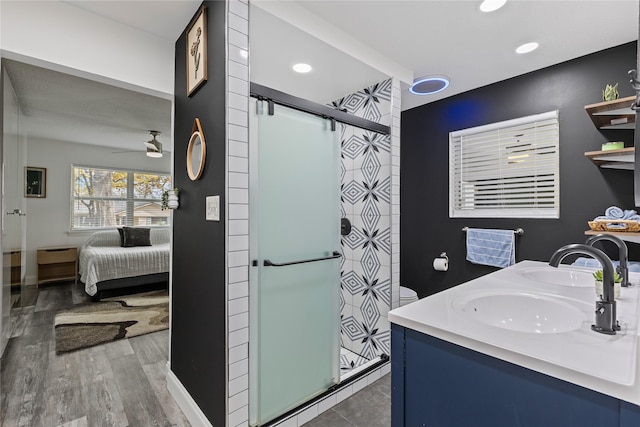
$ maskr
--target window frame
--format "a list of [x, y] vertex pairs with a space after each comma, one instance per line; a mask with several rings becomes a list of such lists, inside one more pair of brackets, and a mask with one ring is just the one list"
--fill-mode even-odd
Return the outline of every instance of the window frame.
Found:
[[[449, 133], [449, 218], [513, 218], [558, 219], [560, 212], [560, 176], [559, 172], [560, 160], [559, 151], [560, 147], [559, 110], [547, 112], [465, 129]], [[542, 128], [542, 124], [549, 122], [546, 126], [554, 126], [555, 134], [551, 140], [553, 151], [544, 159], [546, 176], [553, 176], [553, 186], [550, 179], [537, 179], [537, 171], [526, 180], [527, 175], [519, 176], [512, 171], [519, 167], [514, 166], [507, 170], [506, 178], [501, 175], [503, 169], [494, 176], [487, 179], [488, 183], [499, 187], [506, 182], [516, 187], [515, 193], [520, 185], [508, 181], [516, 180], [528, 183], [531, 188], [539, 183], [545, 183], [546, 188], [553, 188], [552, 198], [544, 198], [549, 200], [549, 205], [537, 205], [537, 196], [544, 192], [536, 192], [531, 206], [514, 208], [502, 207], [476, 207], [477, 197], [471, 196], [471, 205], [461, 199], [470, 191], [462, 189], [464, 182], [462, 178], [465, 172], [463, 164], [464, 154], [456, 154], [463, 152], [464, 137], [475, 136], [496, 131], [511, 129], [518, 126], [535, 125], [535, 130]], [[506, 160], [506, 164], [518, 164], [508, 155], [514, 153], [500, 152], [501, 148], [506, 147], [506, 138], [499, 136], [487, 141], [488, 149], [495, 150], [496, 155], [492, 161], [484, 161], [489, 167], [493, 161], [498, 163]], [[510, 198], [507, 191], [503, 188], [499, 188], [493, 201], [497, 204], [501, 201], [514, 202], [515, 198]], [[545, 146], [542, 142], [538, 142], [537, 135], [533, 135], [535, 143], [534, 150]], [[530, 165], [538, 165], [535, 161]], [[550, 154], [556, 156], [551, 159]]]
[[[80, 164], [71, 164], [70, 173], [70, 217], [69, 215], [70, 226], [69, 230], [74, 233], [81, 232], [89, 232], [112, 229], [124, 226], [134, 226], [135, 215], [134, 217], [135, 204], [139, 202], [162, 203], [162, 196], [155, 198], [134, 198], [134, 181], [133, 177], [137, 174], [146, 174], [164, 176], [168, 176], [170, 180], [169, 185], [167, 189], [173, 189], [173, 178], [170, 172], [159, 171], [155, 170], [144, 170], [107, 166], [103, 166]], [[84, 197], [75, 195], [75, 169], [84, 169], [105, 170], [113, 172], [127, 172], [127, 179], [126, 196], [120, 197], [94, 197], [96, 196]], [[82, 199], [125, 202], [126, 210], [125, 224], [118, 224], [113, 226], [91, 227], [79, 227], [75, 226], [75, 219], [74, 210], [75, 202]], [[141, 226], [156, 228], [165, 228], [171, 226], [171, 214], [167, 215], [167, 223], [158, 225], [150, 224]]]

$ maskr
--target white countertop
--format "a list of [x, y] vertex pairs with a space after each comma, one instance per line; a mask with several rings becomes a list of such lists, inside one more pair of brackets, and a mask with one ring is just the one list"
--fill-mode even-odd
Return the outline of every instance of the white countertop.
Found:
[[[630, 273], [630, 282], [636, 286], [622, 289], [617, 304], [617, 317], [622, 329], [615, 335], [606, 335], [592, 331], [596, 299], [595, 286], [563, 286], [534, 280], [529, 273], [535, 270], [558, 271], [544, 262], [523, 261], [512, 266], [459, 285], [389, 312], [389, 320], [394, 323], [539, 372], [639, 405], [640, 401], [640, 368], [638, 344], [638, 305], [640, 292], [640, 273]], [[462, 309], [473, 298], [496, 294], [527, 294], [534, 294], [548, 299], [566, 302], [583, 313], [582, 320], [575, 330], [558, 333], [520, 332], [486, 324], [478, 321], [473, 314]], [[587, 272], [596, 270], [591, 268], [561, 265], [559, 270], [566, 269]]]

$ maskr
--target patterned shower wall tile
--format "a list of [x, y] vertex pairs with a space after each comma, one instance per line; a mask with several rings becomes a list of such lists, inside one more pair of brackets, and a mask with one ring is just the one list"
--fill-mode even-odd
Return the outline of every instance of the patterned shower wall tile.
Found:
[[346, 169], [342, 175], [341, 176], [341, 188], [345, 186], [349, 183], [354, 180], [354, 170]]
[[360, 151], [362, 151], [361, 144], [358, 144], [358, 141], [353, 141], [354, 135], [354, 127], [350, 126], [342, 125], [345, 130], [341, 138], [341, 161], [344, 166], [346, 170], [352, 170], [355, 168], [354, 164], [354, 160], [357, 156]]
[[372, 121], [379, 122], [382, 116], [389, 114], [391, 111], [391, 79], [389, 79], [368, 87], [339, 99], [329, 104], [331, 107]]
[[363, 250], [363, 255], [359, 263], [355, 260], [353, 268], [354, 272], [360, 273], [360, 277], [364, 278], [371, 282], [378, 276], [382, 263], [380, 259], [380, 254], [371, 246], [369, 246]]
[[354, 169], [358, 169], [361, 168], [367, 157], [375, 158], [378, 163], [387, 165], [391, 163], [391, 137], [388, 135], [384, 135], [373, 132], [365, 131], [360, 131], [360, 134], [356, 133], [354, 139], [358, 140], [363, 147], [358, 151], [358, 155], [354, 158]]
[[341, 250], [345, 258], [351, 260], [359, 260], [361, 256], [360, 252], [365, 241], [366, 241], [366, 237], [362, 231], [362, 228], [355, 226], [356, 217], [351, 216], [347, 216], [352, 226], [351, 231], [348, 235], [342, 236], [340, 240], [341, 246]]
[[[341, 321], [341, 332], [344, 336], [346, 341], [350, 340], [351, 342], [361, 341], [366, 335], [363, 322], [359, 321], [354, 315], [357, 313], [359, 314], [359, 309], [357, 310], [353, 310], [352, 316], [344, 316]], [[359, 352], [352, 347], [350, 350]], [[361, 319], [361, 317], [363, 316], [359, 315]]]
[[364, 103], [365, 98], [360, 92], [356, 92], [356, 93], [337, 99], [332, 102], [328, 105], [333, 108], [347, 113], [354, 114], [353, 111], [359, 111]]
[[[362, 293], [367, 286], [364, 280], [362, 275], [358, 275], [357, 271], [348, 271], [343, 274], [341, 281], [341, 287], [352, 296], [358, 294]], [[351, 296], [349, 303], [353, 305], [353, 300]]]
[[364, 320], [364, 324], [369, 328], [370, 325], [376, 325], [381, 315], [377, 302], [374, 297], [370, 293], [364, 299], [360, 307], [360, 312]]
[[341, 309], [340, 316], [341, 314], [341, 330], [342, 328], [342, 324], [344, 320], [353, 316], [353, 309], [354, 309], [353, 305], [349, 304], [345, 304]]
[[[354, 172], [354, 182], [353, 186], [362, 188], [363, 192], [360, 193], [361, 197], [353, 203], [353, 209], [354, 213], [362, 213], [365, 209], [369, 209], [368, 215], [371, 215], [372, 208], [379, 215], [390, 215], [391, 207], [391, 178], [387, 173], [389, 166], [380, 166], [379, 172], [377, 176], [369, 178], [363, 173]], [[367, 204], [372, 204], [373, 206], [366, 207]], [[358, 182], [355, 177], [362, 180]]]
[[381, 163], [375, 153], [370, 152], [366, 153], [361, 157], [362, 161], [359, 165], [356, 165], [355, 171], [360, 170], [363, 176], [363, 183], [371, 183], [379, 179], [381, 170]]
[[359, 311], [355, 306], [352, 319], [356, 322], [350, 326], [358, 329], [361, 334], [359, 337], [354, 337], [352, 350], [366, 358], [372, 359], [384, 353], [390, 355], [390, 332], [388, 326], [388, 322], [384, 316], [377, 314], [373, 305], [367, 305], [364, 309], [364, 315], [362, 307]]
[[391, 281], [382, 277], [368, 278], [363, 278], [366, 287], [360, 292], [352, 296], [352, 302], [354, 307], [360, 307], [360, 308], [365, 316], [373, 311], [374, 311], [380, 315], [386, 316], [391, 306]]
[[352, 176], [356, 175], [361, 179], [357, 181], [354, 179], [349, 182], [347, 182], [341, 186], [341, 194], [343, 203], [347, 203], [351, 205], [351, 209], [353, 209], [353, 206], [364, 199], [368, 192], [366, 181], [365, 182], [360, 171], [357, 172], [353, 171]]

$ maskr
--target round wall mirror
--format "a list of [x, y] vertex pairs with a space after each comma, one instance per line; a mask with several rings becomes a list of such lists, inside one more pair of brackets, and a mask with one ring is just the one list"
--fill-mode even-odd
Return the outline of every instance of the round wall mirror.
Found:
[[187, 150], [187, 157], [186, 161], [188, 176], [193, 181], [198, 180], [202, 175], [204, 168], [206, 156], [206, 148], [205, 139], [200, 126], [199, 120], [196, 118], [193, 131], [190, 138]]

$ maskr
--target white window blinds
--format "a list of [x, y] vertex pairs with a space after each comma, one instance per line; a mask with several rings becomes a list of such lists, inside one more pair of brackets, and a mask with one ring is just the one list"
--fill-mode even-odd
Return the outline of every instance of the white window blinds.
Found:
[[450, 190], [450, 217], [559, 218], [559, 135], [558, 110], [550, 112], [453, 132], [449, 134]]

